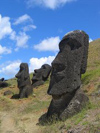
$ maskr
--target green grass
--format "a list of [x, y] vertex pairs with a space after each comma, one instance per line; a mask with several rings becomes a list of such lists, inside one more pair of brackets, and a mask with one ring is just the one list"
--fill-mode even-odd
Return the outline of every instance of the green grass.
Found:
[[88, 103], [85, 108], [81, 109], [83, 110], [81, 111], [77, 114], [72, 117], [71, 120], [72, 121], [74, 121], [74, 124], [77, 125], [86, 117], [87, 111], [91, 110], [89, 109], [94, 109], [98, 107], [99, 106], [94, 105], [96, 104]]
[[84, 74], [82, 76], [82, 83], [85, 85], [92, 81], [96, 81], [100, 75], [100, 67], [97, 68], [93, 70], [88, 71]]
[[35, 112], [33, 113], [41, 111], [43, 109], [47, 108], [48, 104], [49, 106], [50, 101], [36, 101], [33, 103], [28, 105], [23, 111], [23, 113], [32, 113]]
[[13, 109], [13, 105], [11, 101], [11, 100], [4, 96], [1, 96], [0, 99], [0, 111], [8, 111], [12, 109]]

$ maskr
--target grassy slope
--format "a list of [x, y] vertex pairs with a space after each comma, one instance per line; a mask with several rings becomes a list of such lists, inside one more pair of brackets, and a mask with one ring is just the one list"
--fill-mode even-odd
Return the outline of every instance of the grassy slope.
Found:
[[[42, 126], [37, 125], [39, 117], [44, 113], [46, 112], [50, 102], [51, 98], [51, 97], [46, 94], [48, 88], [49, 80], [43, 85], [39, 87], [34, 89], [34, 94], [27, 99], [20, 99], [22, 100], [14, 99], [10, 99], [12, 95], [8, 96], [3, 96], [4, 91], [9, 90], [11, 90], [14, 94], [18, 93], [17, 83], [15, 78], [11, 79], [7, 82], [11, 85], [10, 86], [1, 90], [0, 91], [0, 132], [3, 133], [14, 131], [12, 132], [17, 133], [63, 133], [69, 131], [67, 130], [74, 131], [72, 130], [79, 132], [94, 133], [100, 132], [100, 127], [99, 129], [100, 121], [100, 39], [99, 39], [90, 43], [89, 49], [88, 64], [87, 72], [83, 75], [82, 76], [82, 87], [85, 92], [89, 96], [90, 100], [90, 105], [89, 103], [85, 109], [84, 109], [79, 113], [63, 122], [59, 122], [55, 123], [55, 121], [52, 125]], [[32, 73], [31, 76], [32, 78]]]

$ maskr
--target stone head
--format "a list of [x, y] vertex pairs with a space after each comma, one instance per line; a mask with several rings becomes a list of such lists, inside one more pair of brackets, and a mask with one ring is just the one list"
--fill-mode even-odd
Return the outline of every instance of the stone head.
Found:
[[40, 69], [35, 69], [34, 72], [32, 80], [33, 82], [34, 84], [34, 82], [43, 80], [44, 82], [48, 77], [49, 75], [51, 70], [51, 66], [47, 64], [43, 64], [45, 65], [42, 65]]
[[52, 67], [51, 78], [49, 87], [48, 92], [48, 94], [53, 95], [60, 95], [64, 94], [68, 92], [68, 93], [72, 92], [79, 87], [80, 87], [81, 83], [81, 74], [85, 73], [87, 64], [88, 46], [89, 42], [89, 38], [87, 34], [83, 31], [77, 30], [74, 31], [69, 33], [65, 35], [59, 44], [59, 52], [56, 57], [52, 63]]
[[19, 71], [15, 76], [17, 79], [18, 83], [18, 87], [22, 87], [30, 83], [29, 73], [28, 64], [26, 63], [21, 63], [20, 66], [20, 70]]

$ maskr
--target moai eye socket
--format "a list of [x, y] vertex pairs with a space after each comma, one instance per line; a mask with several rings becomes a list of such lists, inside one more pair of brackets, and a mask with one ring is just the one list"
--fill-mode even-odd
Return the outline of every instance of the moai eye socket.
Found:
[[46, 69], [45, 65], [43, 65], [42, 68], [45, 69]]
[[68, 45], [69, 46], [71, 50], [75, 50], [80, 48], [82, 46], [81, 43], [80, 43], [76, 40], [71, 38], [67, 38], [67, 39], [62, 40], [59, 45], [60, 51], [60, 52], [64, 50], [63, 49], [67, 46], [67, 50], [68, 49]]
[[68, 42], [68, 44], [71, 48], [71, 50], [75, 50], [80, 48], [81, 46], [81, 44], [75, 40], [72, 40]]

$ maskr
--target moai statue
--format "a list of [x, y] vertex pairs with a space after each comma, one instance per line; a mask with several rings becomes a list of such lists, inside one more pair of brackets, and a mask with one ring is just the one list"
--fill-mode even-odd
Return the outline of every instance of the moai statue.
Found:
[[43, 64], [45, 65], [42, 65], [40, 69], [35, 69], [34, 72], [32, 80], [32, 86], [33, 88], [37, 86], [41, 85], [47, 80], [49, 75], [51, 71], [51, 66], [47, 64]]
[[[71, 116], [78, 112], [85, 106], [89, 99], [88, 98], [80, 88], [81, 88], [81, 74], [83, 74], [86, 72], [87, 62], [88, 52], [89, 38], [87, 34], [83, 31], [77, 30], [70, 32], [64, 36], [60, 43], [59, 44], [59, 52], [56, 57], [52, 63], [52, 70], [49, 87], [47, 93], [50, 95], [52, 95], [52, 99], [50, 105], [46, 114], [44, 115], [46, 120], [51, 120], [55, 117], [52, 116], [55, 116], [57, 120], [58, 119], [62, 120], [66, 119]], [[40, 121], [40, 122], [44, 119], [43, 116], [39, 119]]]
[[33, 90], [31, 86], [31, 83], [29, 73], [28, 64], [26, 63], [21, 63], [20, 66], [20, 70], [19, 71], [15, 76], [17, 79], [19, 91], [19, 98], [26, 98], [30, 95], [32, 94]]
[[8, 86], [8, 84], [3, 77], [2, 79], [1, 77], [0, 82], [0, 88], [3, 88]]
[[6, 79], [2, 78], [1, 77], [0, 81], [4, 81]]

